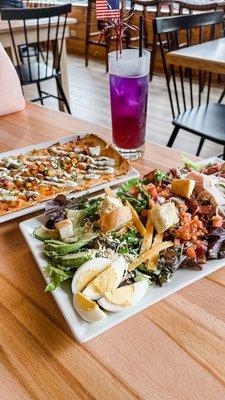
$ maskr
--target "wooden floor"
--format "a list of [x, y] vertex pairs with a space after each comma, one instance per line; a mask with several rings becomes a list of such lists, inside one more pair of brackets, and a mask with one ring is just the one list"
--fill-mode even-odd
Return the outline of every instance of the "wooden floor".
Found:
[[[68, 55], [68, 64], [70, 95], [71, 109], [74, 116], [94, 122], [107, 127], [111, 126], [108, 84], [108, 76], [105, 72], [105, 68], [103, 62], [91, 60], [88, 68], [85, 68], [83, 58], [73, 55]], [[155, 76], [149, 88], [148, 114], [147, 127], [147, 139], [165, 145], [173, 128], [171, 122], [171, 116], [167, 92], [164, 77], [159, 76]], [[197, 136], [184, 132], [180, 131], [174, 147], [180, 150], [195, 154], [199, 140]], [[201, 155], [203, 157], [208, 157], [220, 154], [223, 147], [207, 141], [203, 148]], [[25, 93], [27, 100], [37, 96], [36, 87], [30, 86], [25, 88]], [[56, 100], [52, 99], [46, 99], [44, 105], [57, 109], [58, 105]], [[44, 88], [48, 87], [53, 93], [56, 91], [54, 80], [42, 84]], [[218, 90], [214, 90], [213, 96], [217, 101], [219, 94]]]

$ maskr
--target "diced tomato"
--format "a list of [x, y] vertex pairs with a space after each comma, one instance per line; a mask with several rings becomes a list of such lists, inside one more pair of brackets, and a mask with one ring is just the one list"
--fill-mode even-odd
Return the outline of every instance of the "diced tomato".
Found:
[[151, 198], [157, 197], [158, 194], [156, 186], [153, 184], [151, 183], [147, 185], [147, 192], [153, 197]]
[[180, 245], [180, 239], [176, 238], [175, 238], [174, 242], [174, 246], [177, 247], [181, 246]]
[[213, 165], [207, 168], [204, 168], [201, 172], [206, 175], [210, 175], [215, 173], [219, 171], [220, 171], [221, 167], [221, 164], [217, 164]]
[[132, 196], [137, 196], [139, 192], [138, 193], [138, 188], [134, 186], [135, 187], [130, 188], [129, 190], [129, 194], [134, 195]]
[[13, 184], [13, 182], [9, 180], [5, 179], [4, 179], [2, 183], [4, 188], [8, 189], [12, 188]]
[[198, 207], [198, 211], [200, 214], [204, 214], [207, 215], [212, 213], [212, 205], [202, 205]]
[[161, 191], [160, 195], [166, 198], [169, 197], [169, 191], [165, 189]]
[[196, 255], [198, 262], [203, 263], [207, 262], [206, 261], [206, 256], [207, 246], [203, 243], [205, 242], [201, 241], [203, 242], [198, 245], [197, 244], [196, 251]]
[[154, 200], [153, 199], [149, 199], [148, 203], [149, 207], [149, 208], [153, 208], [155, 204]]
[[216, 215], [213, 219], [213, 227], [219, 228], [222, 227], [223, 223], [223, 219], [220, 215]]
[[196, 252], [194, 248], [193, 247], [189, 247], [187, 250], [187, 256], [193, 259], [197, 258], [196, 257]]
[[146, 209], [142, 209], [141, 212], [141, 216], [146, 217], [148, 216], [148, 210]]
[[68, 165], [70, 166], [67, 166], [66, 171], [69, 173], [71, 173], [73, 169], [72, 165]]
[[87, 169], [87, 165], [84, 163], [81, 162], [77, 164], [77, 168], [81, 170], [86, 170]]

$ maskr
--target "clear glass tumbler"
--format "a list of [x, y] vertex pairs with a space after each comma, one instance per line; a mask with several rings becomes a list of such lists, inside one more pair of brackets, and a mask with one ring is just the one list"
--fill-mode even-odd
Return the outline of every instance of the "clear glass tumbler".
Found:
[[113, 143], [119, 152], [125, 157], [131, 160], [137, 159], [144, 153], [144, 149], [146, 129], [147, 105], [148, 95], [149, 73], [150, 61], [150, 52], [143, 50], [141, 58], [139, 55], [139, 50], [133, 49], [124, 49], [122, 53], [117, 55], [116, 52], [109, 53], [109, 73], [110, 91], [111, 105], [112, 131]]

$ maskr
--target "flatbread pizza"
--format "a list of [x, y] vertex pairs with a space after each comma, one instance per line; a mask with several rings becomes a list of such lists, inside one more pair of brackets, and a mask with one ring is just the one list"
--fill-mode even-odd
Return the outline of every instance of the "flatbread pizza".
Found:
[[63, 144], [59, 142], [46, 148], [33, 150], [15, 157], [7, 157], [0, 159], [0, 215], [2, 215], [28, 207], [49, 199], [60, 193], [67, 194], [74, 192], [91, 189], [90, 188], [115, 179], [130, 172], [130, 163], [125, 159], [111, 146], [96, 135], [92, 134], [88, 134], [82, 138], [78, 137], [74, 140]]

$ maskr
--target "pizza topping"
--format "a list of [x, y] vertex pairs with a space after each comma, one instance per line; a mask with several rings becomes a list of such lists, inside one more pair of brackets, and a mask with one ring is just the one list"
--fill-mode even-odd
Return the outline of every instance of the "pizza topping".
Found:
[[81, 175], [77, 175], [77, 179], [80, 181], [81, 180], [87, 179], [88, 180], [96, 180], [101, 178], [101, 175], [99, 175], [95, 173], [89, 173], [87, 174]]
[[100, 154], [101, 148], [98, 144], [98, 146], [91, 147], [89, 148], [89, 152], [91, 156], [99, 156]]
[[6, 167], [9, 168], [18, 168], [21, 164], [21, 162], [19, 160], [11, 158], [6, 158], [2, 161], [4, 161]]
[[39, 192], [31, 191], [25, 191], [24, 194], [27, 198], [35, 198], [39, 196], [40, 195]]
[[55, 159], [55, 158], [51, 156], [46, 156], [38, 155], [36, 156], [29, 156], [28, 159], [30, 161], [54, 161]]
[[10, 201], [8, 202], [12, 201], [16, 201], [17, 200], [17, 196], [3, 195], [5, 196], [0, 196], [0, 201], [5, 201], [7, 202]]
[[42, 185], [52, 186], [61, 187], [61, 188], [66, 187], [74, 187], [78, 185], [77, 182], [71, 181], [51, 181], [43, 180], [42, 183]]
[[90, 168], [89, 171], [90, 172], [98, 172], [100, 174], [113, 174], [115, 170], [114, 169], [113, 167], [107, 167], [103, 169], [96, 168], [98, 169], [94, 169]]
[[[113, 179], [112, 175], [117, 176], [120, 169], [120, 162], [116, 162], [114, 158], [117, 154], [103, 141], [94, 135], [88, 135], [85, 137], [76, 139], [67, 143], [56, 143], [48, 148], [40, 149], [34, 149], [26, 153], [15, 156], [6, 157], [0, 160], [0, 191], [1, 200], [0, 215], [10, 211], [10, 207], [14, 209], [15, 207], [20, 208], [26, 206], [23, 202], [31, 204], [37, 200], [41, 201], [48, 198], [53, 195], [62, 192], [67, 193], [73, 190], [83, 190], [108, 179]], [[4, 204], [4, 201], [9, 202], [15, 200], [15, 197], [18, 201], [14, 204]], [[121, 170], [121, 175], [128, 171]], [[1, 190], [7, 191], [2, 193]], [[127, 166], [129, 170], [128, 162]]]
[[67, 155], [70, 153], [66, 151], [61, 149], [60, 147], [56, 148], [57, 147], [54, 146], [50, 147], [49, 151], [57, 155]]

